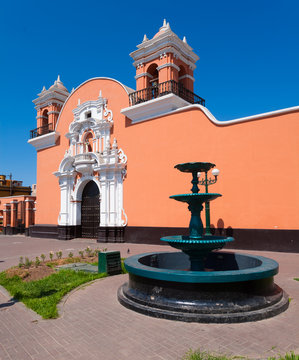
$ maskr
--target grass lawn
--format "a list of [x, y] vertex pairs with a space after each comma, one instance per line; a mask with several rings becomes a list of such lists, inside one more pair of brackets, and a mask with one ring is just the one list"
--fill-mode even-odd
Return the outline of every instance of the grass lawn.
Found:
[[[208, 352], [198, 350], [192, 351], [194, 350], [189, 350], [185, 355], [182, 360], [234, 360], [241, 359], [246, 360], [246, 357], [240, 357], [236, 356], [230, 357], [223, 355], [215, 355]], [[276, 357], [268, 357], [268, 360], [299, 360], [299, 355], [297, 355], [293, 352], [289, 353], [285, 354], [287, 355]]]
[[96, 279], [102, 278], [108, 275], [105, 273], [97, 274], [86, 273], [81, 271], [77, 272], [70, 270], [60, 270], [59, 272], [51, 274], [51, 275], [40, 280], [25, 282], [18, 276], [14, 276], [10, 278], [7, 277], [5, 272], [0, 273], [0, 285], [6, 288], [13, 297], [18, 300], [23, 302], [26, 306], [42, 316], [45, 319], [54, 318], [58, 317], [57, 305], [64, 295], [80, 285]]

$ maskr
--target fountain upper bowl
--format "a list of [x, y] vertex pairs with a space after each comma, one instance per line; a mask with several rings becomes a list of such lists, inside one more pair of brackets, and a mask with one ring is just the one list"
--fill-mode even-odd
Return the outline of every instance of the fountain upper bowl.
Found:
[[188, 194], [183, 194], [173, 195], [169, 197], [172, 199], [174, 199], [178, 201], [190, 203], [196, 203], [194, 202], [203, 203], [209, 201], [211, 201], [223, 195], [216, 193], [190, 193]]
[[215, 167], [215, 164], [208, 162], [190, 162], [186, 163], [183, 163], [173, 166], [182, 172], [206, 172], [210, 170], [211, 168]]

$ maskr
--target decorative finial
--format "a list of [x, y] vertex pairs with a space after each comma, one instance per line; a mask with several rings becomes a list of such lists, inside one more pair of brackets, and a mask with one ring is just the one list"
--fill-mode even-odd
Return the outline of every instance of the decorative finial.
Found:
[[58, 75], [57, 82], [61, 82], [60, 77], [60, 75]]
[[45, 85], [44, 87], [43, 85], [42, 92], [46, 91]]
[[186, 36], [183, 37], [183, 42], [187, 44]]
[[167, 29], [170, 29], [170, 25], [168, 21], [167, 24]]
[[113, 150], [117, 149], [117, 142], [116, 138], [114, 138], [113, 145], [112, 144], [112, 149], [115, 149]]
[[72, 94], [75, 90], [74, 86], [71, 91]]
[[169, 25], [166, 21], [166, 18], [165, 20], [164, 18], [162, 27], [159, 28], [159, 31], [163, 31], [167, 30]]
[[144, 33], [143, 42], [148, 41], [147, 35], [145, 34]]

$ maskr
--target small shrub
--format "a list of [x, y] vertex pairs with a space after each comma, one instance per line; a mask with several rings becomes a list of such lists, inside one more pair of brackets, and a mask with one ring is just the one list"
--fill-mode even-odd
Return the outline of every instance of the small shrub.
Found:
[[43, 262], [45, 262], [46, 257], [45, 254], [41, 254], [41, 256], [40, 256]]
[[95, 249], [93, 255], [93, 256], [98, 257], [98, 254], [102, 251], [99, 249]]
[[54, 252], [52, 251], [50, 251], [49, 256], [50, 260], [52, 261], [53, 260]]
[[72, 259], [73, 257], [73, 253], [71, 251], [68, 255], [68, 257]]
[[18, 267], [21, 268], [24, 266], [24, 260], [22, 256], [19, 258], [19, 262]]
[[37, 268], [40, 264], [41, 263], [39, 257], [36, 257], [35, 264], [35, 265]]
[[32, 261], [30, 261], [28, 257], [25, 257], [25, 267], [28, 268], [32, 265]]
[[62, 257], [62, 251], [60, 250], [56, 252], [56, 255], [57, 259], [61, 259]]
[[87, 256], [90, 257], [91, 257], [93, 252], [91, 248], [88, 246], [85, 250]]
[[84, 256], [84, 252], [83, 251], [79, 251], [79, 254], [82, 259]]

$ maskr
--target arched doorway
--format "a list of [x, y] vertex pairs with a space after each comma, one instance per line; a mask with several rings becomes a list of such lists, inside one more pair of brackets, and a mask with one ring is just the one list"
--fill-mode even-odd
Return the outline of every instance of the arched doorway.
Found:
[[82, 238], [98, 238], [98, 231], [100, 223], [100, 206], [99, 189], [97, 185], [94, 181], [89, 181], [86, 185], [84, 189], [82, 194], [81, 211], [81, 220]]

